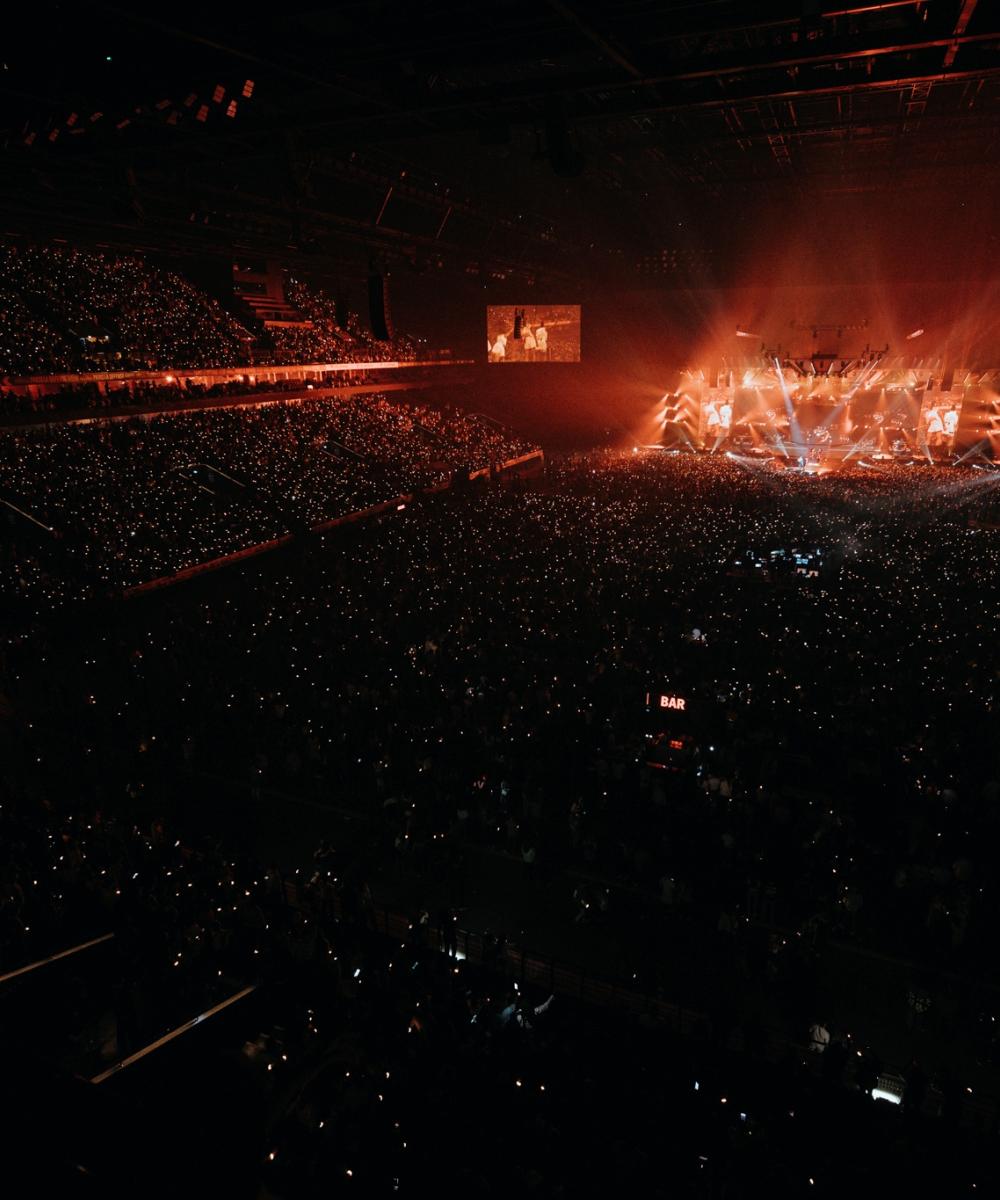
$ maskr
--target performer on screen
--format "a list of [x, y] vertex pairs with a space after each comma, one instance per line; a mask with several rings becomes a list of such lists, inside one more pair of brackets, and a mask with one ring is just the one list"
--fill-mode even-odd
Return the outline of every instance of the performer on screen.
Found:
[[942, 416], [937, 407], [930, 407], [925, 415], [927, 445], [931, 447], [937, 447], [943, 445], [945, 438], [945, 429]]
[[529, 361], [534, 360], [537, 341], [529, 323], [525, 323], [522, 330], [523, 342], [523, 350], [525, 359]]
[[956, 408], [950, 408], [944, 412], [943, 421], [945, 438], [949, 443], [954, 441], [959, 421], [959, 410]]
[[733, 410], [732, 406], [728, 399], [725, 399], [719, 409], [719, 417], [720, 433], [723, 438], [727, 438], [731, 430]]
[[494, 361], [501, 362], [505, 360], [506, 354], [507, 335], [501, 332], [494, 341], [492, 349], [492, 356]]
[[547, 357], [548, 347], [548, 330], [542, 322], [536, 329], [534, 334], [538, 355]]
[[720, 414], [715, 400], [708, 402], [705, 407], [706, 437], [713, 438], [718, 437], [720, 433]]

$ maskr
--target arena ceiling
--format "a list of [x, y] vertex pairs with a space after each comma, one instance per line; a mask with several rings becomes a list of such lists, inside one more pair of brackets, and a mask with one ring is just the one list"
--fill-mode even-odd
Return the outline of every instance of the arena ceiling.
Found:
[[666, 270], [683, 271], [697, 253], [721, 254], [690, 231], [720, 228], [720, 213], [794, 203], [807, 206], [817, 197], [876, 198], [884, 206], [946, 187], [979, 193], [996, 186], [1000, 165], [1000, 5], [979, 0], [769, 0], [680, 2], [543, 0], [535, 4], [356, 0], [324, 8], [291, 2], [250, 9], [180, 3], [131, 11], [106, 4], [35, 5], [16, 16], [0, 78], [5, 157], [0, 202], [6, 232], [95, 237], [182, 249], [250, 249], [296, 256], [405, 258], [418, 270], [441, 261], [465, 271], [572, 277], [601, 267], [628, 276], [654, 246]]

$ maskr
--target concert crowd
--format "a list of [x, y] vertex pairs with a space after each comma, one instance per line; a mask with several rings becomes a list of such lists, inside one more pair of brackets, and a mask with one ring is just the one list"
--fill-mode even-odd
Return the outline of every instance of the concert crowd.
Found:
[[310, 286], [300, 279], [290, 276], [285, 285], [285, 298], [308, 320], [309, 325], [274, 328], [271, 335], [274, 347], [273, 362], [280, 363], [362, 361], [411, 361], [417, 358], [421, 350], [418, 340], [396, 333], [389, 342], [380, 341], [364, 328], [356, 314], [349, 311], [341, 317], [337, 304], [320, 289]]
[[407, 403], [370, 393], [238, 407], [202, 409], [108, 423], [56, 424], [0, 431], [0, 497], [16, 507], [2, 510], [10, 535], [4, 550], [9, 566], [1, 590], [14, 595], [40, 590], [53, 600], [134, 586], [400, 496], [449, 476], [454, 467], [482, 468], [530, 450], [530, 444], [487, 420], [447, 407]]
[[[262, 1178], [278, 1197], [356, 1186], [372, 1195], [432, 1186], [561, 1196], [597, 1181], [635, 1191], [654, 1174], [653, 1195], [839, 1194], [921, 1180], [957, 1196], [989, 1189], [973, 1130], [997, 1127], [969, 1098], [997, 1063], [991, 941], [1000, 909], [994, 862], [999, 788], [994, 738], [998, 674], [991, 646], [1000, 591], [997, 534], [981, 521], [999, 477], [988, 471], [882, 465], [815, 478], [724, 457], [604, 452], [553, 459], [541, 485], [453, 489], [219, 577], [80, 617], [22, 619], [5, 642], [2, 681], [12, 826], [5, 840], [6, 943], [45, 953], [56, 902], [89, 930], [140, 926], [126, 941], [148, 996], [121, 1001], [124, 1049], [173, 1020], [241, 985], [260, 983], [259, 1025], [238, 1042], [242, 1064], [284, 1099], [259, 1136]], [[542, 936], [568, 940], [576, 929], [617, 948], [603, 968], [634, 989], [704, 1015], [694, 1037], [533, 989], [516, 995], [502, 965], [459, 962], [450, 927], [473, 896], [482, 862], [501, 863], [508, 895], [493, 898], [492, 934], [508, 935], [501, 908], [523, 894]], [[281, 848], [294, 805], [329, 814], [330, 834], [308, 866]], [[403, 878], [416, 896], [404, 949], [379, 937], [374, 907]], [[899, 1110], [869, 1098], [902, 1048]], [[403, 418], [365, 447], [373, 462], [410, 435]], [[895, 961], [884, 996], [865, 986], [874, 959]], [[31, 880], [46, 869], [61, 886], [37, 911]], [[240, 409], [213, 444], [239, 448], [245, 414]], [[280, 410], [277, 420], [311, 443], [320, 428]], [[364, 853], [337, 848], [344, 829], [363, 830]], [[203, 828], [213, 802], [229, 815], [208, 841]], [[241, 845], [259, 822], [273, 855]], [[301, 1068], [295, 1087], [276, 1088], [265, 1076]], [[347, 438], [360, 416], [348, 407], [338, 428]], [[659, 694], [684, 698], [683, 709], [660, 710]], [[189, 988], [156, 987], [176, 969]], [[169, 966], [183, 949], [198, 966]]]
[[[683, 1030], [651, 1009], [637, 1015], [598, 1009], [517, 980], [496, 950], [471, 963], [460, 950], [449, 910], [429, 922], [421, 911], [389, 939], [358, 857], [326, 839], [294, 870], [232, 853], [204, 833], [184, 843], [160, 817], [138, 825], [142, 797], [133, 794], [130, 820], [41, 796], [32, 776], [7, 779], [2, 825], [3, 912], [0, 941], [5, 963], [42, 955], [80, 937], [92, 942], [62, 965], [56, 991], [50, 972], [0, 991], [0, 1012], [20, 1037], [8, 1056], [6, 1086], [20, 1089], [8, 1126], [16, 1156], [36, 1146], [35, 1176], [54, 1190], [82, 1169], [103, 1195], [170, 1195], [179, 1186], [225, 1186], [229, 1195], [307, 1196], [477, 1191], [492, 1196], [514, 1187], [549, 1197], [596, 1185], [644, 1187], [654, 1195], [751, 1196], [772, 1185], [789, 1195], [839, 1195], [846, 1188], [876, 1188], [890, 1178], [975, 1192], [992, 1179], [979, 1122], [953, 1072], [931, 1077], [915, 1062], [900, 1085], [901, 1107], [873, 1104], [873, 1091], [886, 1082], [878, 1054], [833, 1040], [820, 1055], [773, 1038], [752, 1018], [732, 1030], [698, 1018]], [[87, 1117], [68, 1137], [75, 1168], [44, 1144], [74, 1078], [88, 1088]], [[142, 1050], [205, 1013], [204, 1024], [176, 1054]], [[139, 1057], [116, 1077], [114, 1063]]]
[[286, 294], [298, 319], [290, 325], [263, 325], [234, 298], [230, 308], [174, 271], [134, 255], [46, 245], [0, 245], [0, 378], [83, 372], [234, 368], [262, 363], [340, 362], [414, 360], [423, 349], [419, 341], [402, 334], [381, 342], [363, 328], [356, 314], [328, 299], [323, 291], [295, 278], [287, 279]]

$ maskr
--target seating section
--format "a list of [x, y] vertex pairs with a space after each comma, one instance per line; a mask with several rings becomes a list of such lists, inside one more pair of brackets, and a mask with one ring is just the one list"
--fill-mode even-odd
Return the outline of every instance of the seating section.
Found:
[[453, 467], [483, 467], [529, 450], [530, 444], [480, 418], [423, 404], [416, 407], [382, 395], [341, 396], [206, 409], [107, 423], [54, 425], [0, 432], [0, 502], [9, 527], [10, 558], [0, 591], [59, 599], [127, 588], [376, 505], [446, 478]]
[[381, 343], [362, 329], [356, 314], [345, 314], [343, 328], [338, 324], [335, 304], [322, 293], [298, 279], [289, 278], [286, 297], [306, 322], [300, 327], [264, 329], [241, 323], [218, 302], [180, 275], [137, 256], [64, 247], [21, 245], [0, 247], [0, 375], [13, 377], [83, 371], [230, 368], [265, 362], [279, 363], [413, 360], [420, 344], [403, 336]]
[[8, 374], [116, 369], [137, 370], [177, 367], [231, 367], [248, 361], [250, 333], [218, 305], [178, 275], [133, 256], [40, 246], [16, 247], [0, 249], [0, 287], [12, 300], [12, 314], [27, 313], [36, 326], [31, 351], [9, 350], [3, 367]]
[[70, 344], [44, 319], [35, 313], [18, 290], [7, 283], [5, 279], [0, 279], [0, 372], [5, 376], [70, 371], [74, 365]]
[[317, 361], [409, 361], [418, 357], [419, 347], [418, 341], [400, 335], [388, 342], [380, 341], [363, 329], [357, 316], [351, 312], [345, 315], [343, 325], [338, 320], [337, 304], [320, 290], [311, 287], [300, 279], [291, 276], [286, 280], [285, 296], [311, 325], [299, 327], [280, 327], [267, 330], [274, 347], [273, 362], [290, 363]]

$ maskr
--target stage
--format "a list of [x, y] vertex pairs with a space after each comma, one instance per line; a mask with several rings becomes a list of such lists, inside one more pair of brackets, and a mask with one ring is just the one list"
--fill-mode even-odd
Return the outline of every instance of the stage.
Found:
[[677, 390], [663, 396], [659, 413], [659, 439], [664, 448], [768, 459], [783, 467], [818, 474], [881, 462], [918, 463], [941, 466], [992, 462], [1000, 448], [1000, 372], [953, 368], [935, 360], [889, 360], [885, 351], [865, 350], [858, 358], [840, 359], [825, 354], [802, 359], [765, 351], [755, 358], [728, 361], [721, 369], [683, 371]]
[[634, 450], [672, 455], [687, 455], [706, 459], [726, 458], [764, 469], [810, 476], [823, 476], [850, 469], [877, 470], [891, 465], [926, 469], [948, 467], [994, 471], [1000, 471], [1000, 464], [982, 456], [967, 457], [960, 462], [955, 454], [947, 458], [935, 458], [913, 451], [900, 451], [893, 453], [859, 451], [857, 447], [826, 447], [821, 450], [805, 444], [786, 445], [783, 452], [775, 447], [701, 448], [690, 445], [652, 443], [634, 447]]

